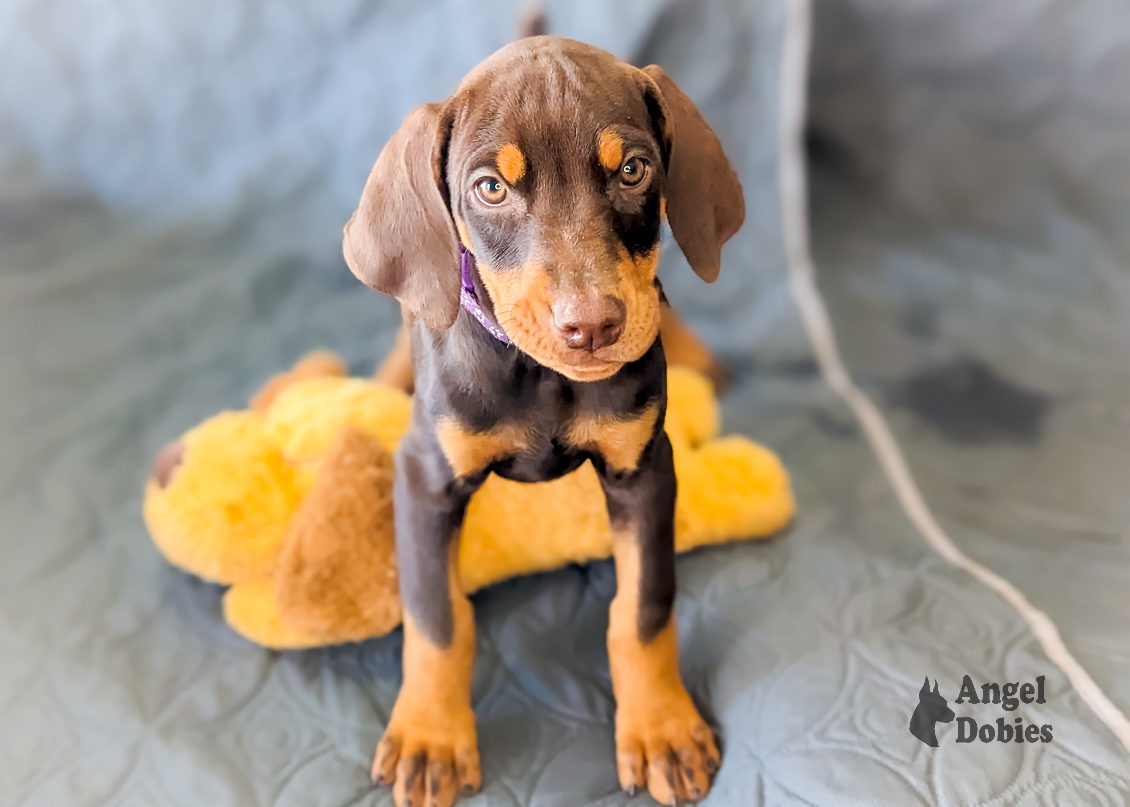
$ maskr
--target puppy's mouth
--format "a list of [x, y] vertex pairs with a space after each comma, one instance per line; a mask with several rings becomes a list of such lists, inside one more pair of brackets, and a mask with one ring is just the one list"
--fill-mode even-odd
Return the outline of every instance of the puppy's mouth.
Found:
[[616, 374], [624, 365], [642, 358], [656, 341], [659, 328], [659, 295], [653, 283], [654, 271], [635, 278], [622, 272], [619, 276], [633, 279], [609, 290], [621, 301], [622, 328], [610, 343], [607, 333], [600, 341], [592, 334], [576, 334], [570, 339], [568, 322], [554, 315], [555, 296], [550, 293], [548, 279], [544, 272], [529, 269], [511, 274], [479, 272], [492, 302], [496, 321], [516, 347], [539, 363], [574, 381], [587, 382], [604, 380]]
[[600, 354], [610, 353], [612, 349], [602, 349], [591, 353], [582, 352], [577, 356], [565, 356], [561, 362], [552, 364], [539, 360], [539, 363], [545, 364], [571, 380], [583, 382], [604, 380], [616, 374], [627, 362], [609, 358], [602, 358]]
[[642, 358], [654, 343], [658, 335], [658, 302], [652, 311], [650, 307], [627, 321], [624, 335], [615, 343], [592, 350], [569, 348], [551, 325], [547, 311], [540, 328], [504, 327], [520, 325], [516, 322], [501, 323], [516, 346], [540, 364], [554, 370], [572, 381], [583, 382], [599, 381], [612, 377], [624, 366]]

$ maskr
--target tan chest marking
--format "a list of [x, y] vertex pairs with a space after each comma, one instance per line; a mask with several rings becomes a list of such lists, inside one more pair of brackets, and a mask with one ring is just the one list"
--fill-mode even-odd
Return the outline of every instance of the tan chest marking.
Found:
[[597, 147], [598, 157], [601, 165], [610, 171], [616, 171], [620, 168], [623, 156], [623, 139], [612, 130], [604, 130], [599, 135]]
[[599, 452], [610, 466], [617, 471], [631, 471], [637, 468], [640, 456], [653, 435], [658, 415], [658, 405], [653, 404], [645, 409], [641, 415], [633, 419], [625, 419], [608, 416], [590, 417], [576, 420], [568, 427], [567, 440], [576, 447]]
[[451, 418], [444, 418], [437, 423], [436, 434], [442, 450], [457, 477], [464, 477], [482, 470], [497, 460], [527, 451], [530, 445], [531, 437], [525, 428], [512, 424], [504, 424], [489, 430], [480, 432], [470, 431]]
[[496, 157], [496, 163], [499, 173], [508, 184], [513, 185], [519, 181], [525, 174], [527, 167], [525, 155], [515, 143], [508, 143], [501, 148]]

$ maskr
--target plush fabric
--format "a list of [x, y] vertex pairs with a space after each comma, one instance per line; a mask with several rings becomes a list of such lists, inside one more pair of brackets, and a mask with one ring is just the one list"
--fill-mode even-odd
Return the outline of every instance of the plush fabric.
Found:
[[[145, 499], [145, 520], [158, 547], [177, 566], [210, 581], [233, 586], [225, 596], [225, 616], [238, 633], [269, 648], [301, 648], [361, 640], [386, 634], [400, 623], [392, 513], [392, 452], [409, 425], [410, 396], [377, 382], [342, 378], [337, 363], [315, 354], [267, 384], [252, 400], [262, 407], [260, 412], [223, 412], [188, 432], [179, 442], [184, 454], [164, 479], [150, 478]], [[718, 437], [720, 417], [710, 382], [693, 370], [673, 366], [669, 371], [669, 406], [665, 427], [672, 443], [679, 488], [676, 503], [676, 550], [771, 535], [786, 526], [796, 512], [787, 473], [774, 453], [741, 436]], [[461, 535], [460, 574], [468, 592], [513, 576], [610, 557], [612, 540], [602, 489], [590, 464], [557, 481], [529, 485], [491, 476], [470, 502]]]

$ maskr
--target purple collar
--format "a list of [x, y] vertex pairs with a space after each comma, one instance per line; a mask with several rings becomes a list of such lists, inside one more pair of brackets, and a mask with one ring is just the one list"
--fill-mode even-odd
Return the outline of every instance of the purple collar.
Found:
[[473, 274], [475, 267], [475, 259], [472, 253], [460, 244], [461, 291], [460, 300], [462, 307], [470, 313], [486, 331], [499, 341], [508, 346], [512, 346], [512, 342], [499, 325], [483, 310], [473, 283]]

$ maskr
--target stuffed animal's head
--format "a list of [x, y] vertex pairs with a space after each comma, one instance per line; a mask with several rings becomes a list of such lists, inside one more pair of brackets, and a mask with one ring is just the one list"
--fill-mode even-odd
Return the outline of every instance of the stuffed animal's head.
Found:
[[315, 480], [323, 453], [327, 451], [343, 426], [349, 425], [378, 439], [392, 452], [409, 425], [412, 399], [397, 389], [358, 379], [325, 377], [302, 380], [283, 389], [264, 411], [227, 411], [208, 419], [161, 452], [146, 491], [143, 517], [157, 546], [173, 564], [208, 581], [226, 585], [265, 578], [271, 575], [291, 519]]

